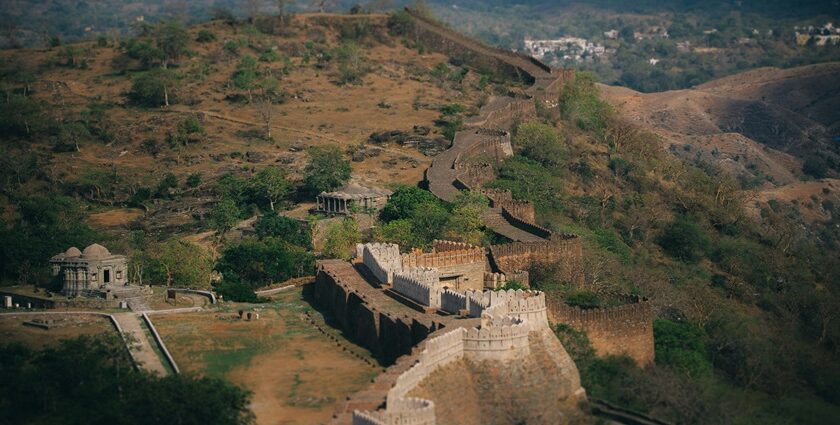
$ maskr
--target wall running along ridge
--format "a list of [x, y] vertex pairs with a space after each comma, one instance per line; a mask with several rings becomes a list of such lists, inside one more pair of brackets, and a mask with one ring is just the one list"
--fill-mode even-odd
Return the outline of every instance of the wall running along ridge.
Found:
[[615, 355], [627, 355], [631, 358], [640, 366], [644, 367], [653, 364], [655, 359], [655, 350], [653, 330], [653, 324], [654, 312], [648, 300], [635, 298], [633, 303], [617, 307], [593, 309], [582, 309], [566, 305], [561, 299], [551, 299], [548, 304], [549, 314], [553, 323], [560, 323], [565, 324], [579, 331], [585, 332], [598, 356]]

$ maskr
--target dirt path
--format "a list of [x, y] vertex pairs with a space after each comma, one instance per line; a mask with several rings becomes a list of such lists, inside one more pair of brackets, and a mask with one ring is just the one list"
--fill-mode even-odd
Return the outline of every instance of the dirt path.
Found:
[[166, 368], [152, 346], [143, 329], [141, 321], [138, 315], [133, 313], [119, 313], [113, 315], [116, 320], [119, 324], [125, 337], [130, 339], [128, 346], [131, 354], [138, 366], [146, 370], [164, 377], [168, 373]]

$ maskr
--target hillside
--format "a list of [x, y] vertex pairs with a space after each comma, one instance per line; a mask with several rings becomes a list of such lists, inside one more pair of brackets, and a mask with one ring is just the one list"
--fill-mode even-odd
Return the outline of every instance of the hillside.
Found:
[[[499, 420], [555, 423], [559, 417], [557, 385], [570, 381], [561, 368], [542, 368], [555, 351], [572, 360], [589, 399], [680, 424], [827, 423], [840, 412], [840, 327], [838, 323], [840, 158], [831, 133], [836, 126], [836, 95], [818, 85], [836, 83], [838, 63], [736, 75], [686, 89], [648, 94], [598, 83], [593, 74], [549, 67], [540, 61], [471, 39], [414, 10], [385, 15], [312, 14], [216, 20], [190, 27], [173, 22], [151, 26], [135, 38], [108, 38], [50, 48], [0, 51], [0, 137], [0, 283], [54, 296], [61, 284], [47, 259], [69, 247], [100, 242], [129, 257], [132, 282], [214, 290], [225, 302], [185, 328], [180, 316], [162, 320], [164, 333], [175, 336], [175, 356], [216, 368], [217, 343], [197, 344], [205, 326], [232, 338], [230, 363], [249, 362], [256, 350], [239, 359], [241, 331], [257, 346], [263, 334], [245, 330], [276, 328], [259, 289], [297, 283], [306, 287], [280, 296], [276, 305], [294, 338], [302, 325], [334, 342], [310, 346], [346, 351], [345, 338], [354, 339], [382, 363], [348, 352], [370, 366], [392, 366], [352, 398], [340, 393], [364, 385], [363, 375], [344, 376], [353, 384], [316, 397], [320, 418], [333, 403], [343, 421], [368, 408], [398, 421], [403, 407], [423, 418], [432, 400], [457, 423], [459, 410], [473, 422]], [[524, 305], [546, 318], [547, 304], [572, 313], [544, 330], [551, 343], [533, 345], [532, 358], [511, 369], [461, 362], [440, 373], [422, 367], [468, 351], [471, 331], [411, 356], [412, 349], [435, 331], [453, 332], [464, 311], [524, 344], [523, 321], [491, 316], [496, 306], [455, 293], [443, 315], [433, 309], [431, 287], [411, 277], [400, 292], [392, 279], [403, 263], [463, 269], [451, 277], [425, 267], [435, 284], [478, 289], [491, 300], [503, 293], [539, 300], [501, 304], [522, 314]], [[310, 379], [312, 358], [278, 339], [278, 345], [306, 375], [286, 369], [264, 374], [274, 363], [258, 360], [247, 373], [227, 376], [253, 387], [261, 423], [279, 397], [302, 402], [325, 378]], [[334, 210], [312, 214], [315, 197], [349, 183], [390, 188], [347, 209], [347, 193], [326, 196]], [[613, 334], [637, 342], [644, 361], [636, 363], [628, 351], [600, 352]], [[264, 321], [239, 322], [229, 301], [264, 312]], [[308, 320], [307, 304], [319, 310], [331, 332]], [[514, 346], [489, 347], [507, 361]], [[412, 386], [423, 403], [404, 403]], [[589, 329], [574, 328], [572, 317], [593, 326]], [[506, 383], [533, 384], [521, 392]], [[487, 398], [499, 401], [490, 409], [481, 409]], [[276, 382], [292, 383], [279, 395]], [[466, 407], [451, 398], [465, 395]], [[473, 387], [461, 392], [454, 381]]]
[[[487, 93], [475, 88], [479, 77], [471, 72], [457, 85], [431, 73], [436, 65], [446, 67], [447, 58], [437, 54], [419, 55], [388, 35], [383, 16], [306, 15], [296, 17], [279, 37], [217, 21], [190, 28], [189, 56], [176, 63], [174, 69], [182, 75], [176, 103], [166, 107], [147, 107], [130, 99], [132, 80], [145, 72], [139, 62], [130, 59], [126, 71], [113, 68], [119, 60], [125, 61], [125, 50], [111, 44], [102, 48], [94, 43], [69, 46], [79, 51], [84, 65], [68, 66], [64, 49], [3, 51], [0, 58], [5, 68], [31, 74], [31, 97], [45, 105], [49, 117], [63, 123], [90, 122], [90, 114], [96, 110], [108, 140], [99, 140], [89, 132], [79, 137], [79, 149], [55, 147], [62, 142], [57, 137], [37, 139], [34, 144], [10, 146], [7, 155], [15, 158], [36, 152], [41, 172], [83, 198], [100, 205], [126, 205], [140, 187], [155, 188], [166, 173], [174, 174], [180, 187], [189, 175], [200, 174], [202, 183], [194, 187], [177, 188], [177, 199], [156, 199], [146, 205], [144, 224], [169, 233], [203, 218], [211, 184], [223, 173], [247, 173], [268, 165], [280, 165], [298, 179], [309, 147], [330, 145], [359, 153], [353, 163], [354, 177], [359, 183], [386, 187], [398, 183], [417, 184], [432, 159], [417, 150], [392, 143], [364, 146], [372, 133], [396, 130], [411, 133], [415, 125], [432, 131], [419, 139], [440, 145], [440, 131], [434, 124], [441, 106], [458, 102], [472, 109]], [[248, 103], [246, 91], [234, 87], [231, 79], [242, 57], [259, 57], [274, 51], [274, 62], [259, 61], [259, 68], [280, 75], [281, 96], [274, 107], [271, 141], [264, 140], [264, 124], [256, 103]], [[357, 83], [339, 84], [335, 51], [342, 41], [342, 28], [355, 28], [360, 25], [366, 33], [350, 36], [364, 60], [364, 74]], [[182, 146], [167, 142], [187, 117], [197, 118], [204, 131]], [[137, 216], [131, 211], [109, 225], [126, 225]], [[214, 34], [214, 40], [202, 43], [194, 41], [200, 30]], [[95, 185], [93, 192], [83, 188]]]
[[[664, 148], [687, 160], [716, 167], [738, 179], [746, 189], [757, 189], [754, 198], [763, 205], [782, 189], [787, 194], [785, 201], [797, 201], [813, 212], [804, 214], [810, 220], [826, 215], [821, 206], [825, 201], [836, 202], [838, 195], [831, 190], [831, 179], [805, 184], [827, 188], [827, 192], [795, 189], [802, 186], [801, 180], [812, 178], [814, 173], [803, 172], [804, 162], [818, 158], [828, 164], [840, 164], [838, 144], [832, 140], [838, 124], [837, 106], [840, 101], [840, 63], [830, 63], [789, 69], [769, 68], [742, 73], [703, 84], [691, 89], [645, 94], [624, 88], [601, 86], [606, 100], [618, 107], [622, 116], [659, 134]], [[828, 171], [815, 177], [836, 177], [836, 172]]]

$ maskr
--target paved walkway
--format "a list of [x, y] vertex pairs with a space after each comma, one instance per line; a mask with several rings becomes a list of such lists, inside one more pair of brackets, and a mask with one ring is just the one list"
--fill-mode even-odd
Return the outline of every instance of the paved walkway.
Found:
[[536, 242], [546, 240], [536, 235], [521, 229], [514, 226], [502, 216], [501, 209], [497, 208], [489, 208], [483, 213], [482, 218], [485, 225], [496, 233], [514, 241], [521, 242]]
[[154, 350], [152, 344], [143, 328], [139, 315], [135, 313], [118, 313], [113, 315], [123, 332], [124, 337], [130, 341], [128, 344], [129, 352], [138, 366], [143, 369], [161, 376], [166, 376], [168, 372], [162, 360]]

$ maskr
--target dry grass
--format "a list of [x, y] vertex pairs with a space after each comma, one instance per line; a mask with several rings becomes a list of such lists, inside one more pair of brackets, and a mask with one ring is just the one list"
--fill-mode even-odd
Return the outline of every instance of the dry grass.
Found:
[[[319, 316], [301, 298], [301, 289], [296, 289], [277, 295], [271, 303], [259, 305], [230, 304], [219, 311], [173, 315], [155, 316], [155, 324], [183, 372], [225, 378], [254, 392], [251, 406], [260, 424], [305, 424], [326, 422], [332, 414], [335, 405], [354, 392], [364, 388], [379, 370], [344, 350], [301, 317], [307, 311]], [[256, 321], [245, 321], [234, 318], [238, 309], [252, 310], [259, 309], [260, 319]], [[359, 348], [352, 348], [357, 352], [365, 352]]]

